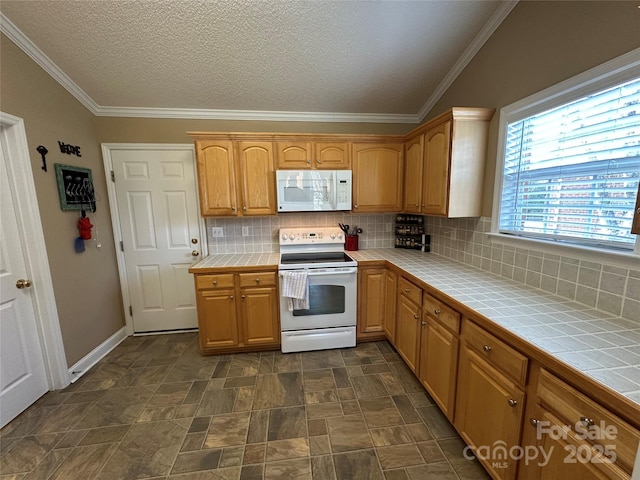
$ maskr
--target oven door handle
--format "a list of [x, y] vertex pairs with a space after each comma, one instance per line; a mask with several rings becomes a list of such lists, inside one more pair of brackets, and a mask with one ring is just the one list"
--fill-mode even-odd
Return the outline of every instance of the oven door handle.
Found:
[[[335, 275], [352, 274], [357, 273], [357, 267], [349, 268], [338, 271], [332, 270], [328, 270], [321, 272], [311, 272], [307, 273], [307, 276], [324, 276]], [[283, 277], [283, 272], [279, 272], [279, 277]]]

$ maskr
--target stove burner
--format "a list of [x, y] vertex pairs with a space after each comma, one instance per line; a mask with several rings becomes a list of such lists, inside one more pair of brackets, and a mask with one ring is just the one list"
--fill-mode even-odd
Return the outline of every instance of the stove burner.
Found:
[[280, 265], [302, 264], [314, 264], [330, 262], [353, 262], [354, 260], [343, 252], [307, 252], [305, 253], [295, 253], [281, 254]]

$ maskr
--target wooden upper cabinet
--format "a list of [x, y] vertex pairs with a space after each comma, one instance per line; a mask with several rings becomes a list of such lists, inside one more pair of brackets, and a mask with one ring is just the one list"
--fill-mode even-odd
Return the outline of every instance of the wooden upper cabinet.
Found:
[[422, 212], [428, 215], [439, 215], [446, 216], [448, 209], [449, 171], [450, 145], [451, 122], [447, 121], [428, 130], [425, 135], [425, 157], [423, 170], [424, 174], [423, 179], [423, 201]]
[[242, 195], [242, 215], [272, 215], [276, 213], [275, 188], [275, 175], [272, 144], [268, 142], [237, 142]]
[[237, 215], [237, 208], [236, 185], [234, 166], [233, 146], [231, 141], [196, 141], [197, 167], [201, 209], [202, 216], [224, 216]]
[[335, 142], [277, 141], [276, 146], [277, 169], [350, 169], [349, 142]]
[[404, 200], [403, 211], [410, 213], [420, 213], [422, 202], [422, 179], [424, 148], [424, 135], [419, 135], [405, 143], [405, 161], [404, 184]]
[[353, 143], [353, 211], [364, 213], [371, 212], [397, 212], [402, 210], [403, 164], [403, 144], [387, 144]]
[[[406, 135], [410, 139], [406, 144], [406, 162], [404, 212], [415, 213], [453, 218], [462, 217], [479, 217], [482, 212], [482, 194], [489, 123], [494, 113], [494, 109], [453, 107]], [[418, 160], [420, 149], [420, 135], [424, 136], [422, 147], [422, 163]], [[420, 209], [416, 211], [416, 205], [420, 201]], [[417, 193], [416, 189], [421, 189], [421, 194]]]
[[315, 168], [320, 169], [348, 169], [351, 167], [349, 142], [314, 142], [314, 156]]
[[634, 213], [633, 221], [631, 231], [632, 234], [640, 235], [640, 186], [639, 184], [635, 208]]
[[310, 142], [276, 142], [277, 168], [280, 169], [308, 169], [312, 167], [312, 147]]

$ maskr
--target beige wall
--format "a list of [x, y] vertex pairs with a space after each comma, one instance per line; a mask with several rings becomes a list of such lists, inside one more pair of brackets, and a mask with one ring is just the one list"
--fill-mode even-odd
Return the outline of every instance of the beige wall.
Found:
[[491, 123], [483, 203], [483, 216], [491, 216], [496, 157], [499, 111], [503, 107], [634, 49], [640, 47], [640, 10], [637, 2], [553, 1], [521, 1], [490, 38], [428, 115], [427, 120], [452, 106], [496, 107], [496, 113]]
[[[35, 185], [47, 249], [66, 357], [69, 366], [74, 364], [124, 325], [124, 319], [101, 152], [96, 136], [93, 115], [8, 39], [2, 35], [0, 42], [0, 57], [2, 66], [0, 74], [0, 109], [4, 112], [24, 118]], [[86, 241], [86, 252], [79, 254], [74, 252], [74, 239], [78, 237], [77, 222], [80, 213], [61, 211], [53, 163], [71, 164], [91, 169], [97, 195], [97, 211], [91, 217], [103, 245], [99, 251], [94, 241]], [[81, 147], [81, 157], [61, 154], [57, 140]], [[36, 151], [37, 145], [43, 145], [48, 149], [46, 174], [41, 168], [41, 157]]]
[[295, 133], [354, 133], [377, 134], [403, 134], [417, 126], [412, 124], [342, 123], [241, 121], [211, 120], [163, 119], [97, 117], [96, 122], [100, 143], [120, 142], [159, 143], [192, 143], [192, 139], [187, 135], [188, 131], [227, 132], [272, 132]]

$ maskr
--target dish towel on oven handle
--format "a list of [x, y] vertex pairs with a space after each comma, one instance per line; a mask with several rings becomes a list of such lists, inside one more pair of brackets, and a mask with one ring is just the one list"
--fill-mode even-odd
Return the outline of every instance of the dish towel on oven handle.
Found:
[[286, 271], [281, 273], [283, 277], [282, 290], [282, 294], [287, 300], [288, 311], [309, 309], [309, 295], [307, 281], [307, 271]]

